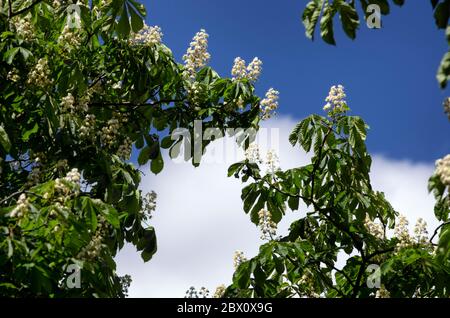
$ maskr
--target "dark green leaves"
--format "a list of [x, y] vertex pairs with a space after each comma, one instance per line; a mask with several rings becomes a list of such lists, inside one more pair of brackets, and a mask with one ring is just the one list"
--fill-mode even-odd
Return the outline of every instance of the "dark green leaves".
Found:
[[311, 0], [307, 5], [303, 13], [302, 18], [303, 23], [305, 28], [306, 35], [309, 39], [313, 39], [314, 37], [314, 33], [317, 22], [321, 13], [322, 8], [324, 0]]
[[437, 2], [433, 3], [433, 7], [435, 7], [434, 16], [436, 24], [439, 28], [444, 29], [448, 26], [448, 22], [450, 15], [450, 0], [443, 0], [443, 1], [436, 5]]
[[320, 34], [323, 40], [327, 43], [333, 45], [335, 45], [334, 33], [333, 28], [333, 18], [337, 11], [336, 8], [335, 3], [331, 4], [331, 5], [326, 2], [324, 6], [323, 14], [320, 21]]
[[350, 39], [355, 39], [356, 35], [356, 31], [359, 26], [359, 20], [358, 15], [355, 9], [352, 5], [345, 2], [341, 2], [341, 6], [339, 8], [340, 17], [342, 24], [344, 30], [348, 37], [352, 38]]
[[[314, 32], [317, 26], [318, 19], [321, 15], [320, 24], [320, 33], [323, 40], [327, 43], [332, 45], [336, 44], [334, 37], [333, 24], [333, 19], [336, 13], [339, 14], [342, 27], [347, 36], [352, 39], [355, 39], [357, 30], [360, 24], [360, 20], [356, 8], [356, 1], [332, 0], [310, 0], [303, 11], [302, 20], [305, 27], [306, 36], [312, 40], [314, 37]], [[380, 8], [381, 14], [387, 15], [390, 11], [389, 2], [386, 0], [361, 0], [359, 1], [364, 12], [366, 15], [366, 10], [369, 4], [377, 4]], [[400, 6], [404, 4], [404, 0], [393, 0], [393, 3]]]
[[146, 231], [138, 244], [137, 248], [141, 251], [142, 249], [141, 256], [144, 261], [144, 262], [148, 262], [156, 252], [157, 250], [157, 241], [154, 228], [150, 227], [144, 230]]

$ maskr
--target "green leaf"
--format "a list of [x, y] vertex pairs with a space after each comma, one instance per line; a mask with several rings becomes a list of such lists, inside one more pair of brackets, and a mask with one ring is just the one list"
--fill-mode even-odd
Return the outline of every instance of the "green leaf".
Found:
[[7, 153], [10, 151], [11, 147], [11, 143], [9, 138], [3, 126], [0, 126], [0, 144]]
[[116, 209], [113, 207], [102, 202], [101, 204], [97, 205], [97, 207], [102, 215], [105, 217], [106, 221], [112, 225], [116, 229], [120, 228], [120, 224], [119, 215]]
[[141, 239], [144, 245], [143, 252], [142, 250], [141, 256], [144, 261], [144, 262], [148, 262], [156, 252], [157, 250], [157, 241], [155, 231], [153, 227], [148, 227], [150, 228], [145, 229], [144, 235]]
[[307, 5], [303, 13], [302, 17], [302, 21], [304, 25], [305, 29], [306, 36], [313, 41], [314, 37], [314, 31], [317, 24], [317, 22], [321, 12], [324, 0], [311, 0]]
[[342, 24], [343, 28], [345, 32], [351, 39], [355, 39], [356, 35], [356, 30], [358, 29], [359, 25], [359, 18], [354, 6], [345, 2], [340, 2], [339, 11]]
[[130, 14], [130, 18], [132, 31], [136, 33], [143, 28], [144, 25], [143, 20], [135, 10], [130, 4], [127, 4], [128, 10], [128, 11]]
[[12, 63], [14, 59], [14, 58], [19, 51], [19, 47], [15, 47], [10, 49], [4, 54], [3, 59], [4, 61], [9, 64], [13, 64]]
[[130, 32], [130, 26], [127, 11], [127, 7], [125, 2], [124, 5], [122, 9], [120, 19], [118, 23], [117, 24], [117, 31], [118, 35], [122, 38], [126, 38], [129, 36]]
[[444, 29], [448, 26], [448, 22], [450, 14], [450, 0], [446, 0], [443, 2], [438, 4], [435, 10], [434, 15], [435, 21], [438, 28]]
[[36, 133], [39, 129], [38, 123], [34, 123], [36, 124], [30, 129], [25, 132], [22, 136], [22, 140], [25, 142], [29, 140], [30, 136]]
[[160, 151], [157, 157], [151, 161], [151, 167], [150, 165], [151, 170], [154, 174], [158, 174], [159, 173], [163, 170], [164, 164], [164, 162], [162, 156]]
[[148, 162], [151, 150], [149, 146], [145, 146], [140, 152], [137, 160], [139, 165], [144, 165]]
[[324, 7], [324, 10], [320, 23], [321, 36], [324, 41], [329, 44], [333, 45], [337, 44], [335, 42], [334, 36], [333, 25], [333, 18], [336, 12], [336, 10], [333, 5], [329, 5], [327, 2]]

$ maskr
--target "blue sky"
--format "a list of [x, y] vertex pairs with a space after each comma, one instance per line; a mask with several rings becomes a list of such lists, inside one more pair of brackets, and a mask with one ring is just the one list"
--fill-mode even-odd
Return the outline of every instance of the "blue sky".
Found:
[[441, 91], [434, 76], [440, 61], [447, 48], [444, 33], [435, 26], [429, 1], [407, 1], [403, 8], [393, 6], [390, 15], [382, 18], [383, 26], [380, 30], [370, 30], [363, 23], [355, 41], [346, 38], [341, 29], [339, 20], [335, 20], [336, 47], [325, 44], [317, 37], [313, 43], [305, 37], [300, 18], [305, 2], [300, 0], [292, 1], [230, 0], [224, 1], [202, 0], [153, 0], [144, 2], [148, 11], [147, 24], [161, 26], [164, 34], [164, 41], [173, 51], [179, 62], [193, 35], [201, 28], [205, 28], [210, 35], [209, 47], [212, 57], [210, 64], [223, 76], [229, 76], [234, 57], [240, 56], [249, 62], [256, 55], [263, 61], [263, 76], [257, 84], [257, 90], [260, 96], [271, 86], [280, 91], [280, 106], [279, 113], [299, 119], [313, 113], [322, 113], [323, 101], [331, 85], [341, 83], [346, 87], [349, 105], [353, 114], [362, 116], [371, 127], [368, 140], [369, 150], [373, 153], [381, 154], [394, 159], [408, 159], [416, 161], [432, 161], [446, 154], [450, 148], [450, 126], [441, 106], [444, 97], [449, 95], [449, 90]]

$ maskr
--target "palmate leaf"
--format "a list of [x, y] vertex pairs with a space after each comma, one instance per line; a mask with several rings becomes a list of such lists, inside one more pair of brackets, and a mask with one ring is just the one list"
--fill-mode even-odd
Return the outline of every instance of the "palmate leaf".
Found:
[[[314, 39], [314, 33], [317, 27], [318, 22], [320, 17], [320, 34], [322, 39], [328, 44], [335, 45], [333, 18], [338, 13], [342, 27], [347, 36], [352, 39], [356, 39], [356, 32], [361, 22], [356, 9], [356, 2], [359, 2], [365, 14], [367, 15], [367, 7], [372, 4], [379, 5], [381, 14], [386, 15], [390, 12], [389, 0], [361, 0], [357, 1], [333, 0], [312, 0], [307, 3], [302, 15], [302, 21], [305, 28], [305, 32], [307, 37], [312, 40]], [[438, 4], [439, 13], [436, 15], [441, 25], [445, 19], [446, 15], [444, 14], [446, 3]], [[405, 0], [391, 0], [395, 5], [402, 6]]]

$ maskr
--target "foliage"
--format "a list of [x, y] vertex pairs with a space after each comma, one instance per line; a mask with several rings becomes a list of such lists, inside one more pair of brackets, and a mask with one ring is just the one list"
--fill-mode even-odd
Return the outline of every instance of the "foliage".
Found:
[[[401, 6], [405, 3], [405, 0], [361, 0], [357, 1], [353, 0], [349, 1], [341, 0], [310, 0], [307, 4], [302, 15], [302, 20], [305, 27], [306, 37], [313, 39], [316, 28], [319, 28], [321, 37], [326, 43], [335, 45], [333, 18], [338, 15], [345, 33], [350, 39], [355, 39], [357, 30], [361, 24], [356, 3], [359, 2], [366, 19], [374, 12], [368, 9], [368, 6], [373, 5], [379, 6], [381, 15], [386, 15], [390, 13], [390, 3]], [[446, 36], [450, 48], [450, 27], [448, 23], [450, 15], [450, 0], [431, 0], [431, 4], [436, 25], [439, 29], [446, 29]], [[439, 83], [442, 88], [446, 87], [447, 82], [450, 76], [450, 51], [444, 55], [438, 70], [437, 77]]]
[[[372, 189], [369, 174], [372, 160], [365, 146], [368, 125], [359, 117], [346, 115], [347, 104], [338, 97], [339, 108], [329, 109], [328, 116], [312, 115], [298, 122], [289, 137], [290, 143], [313, 155], [308, 165], [287, 170], [264, 174], [263, 169], [258, 162], [252, 162], [249, 158], [230, 167], [229, 174], [248, 182], [242, 191], [244, 211], [249, 214], [253, 223], [261, 225], [258, 211], [265, 209], [270, 211], [274, 222], [278, 223], [288, 209], [302, 211], [302, 216], [291, 224], [288, 234], [282, 237], [272, 236], [259, 250], [256, 256], [248, 260], [243, 259], [241, 254], [231, 285], [226, 290], [225, 297], [384, 297], [448, 297], [450, 293], [450, 241], [449, 210], [450, 196], [447, 187], [436, 174], [431, 177], [429, 187], [437, 199], [435, 215], [443, 223], [429, 240], [426, 236], [426, 230], [421, 220], [416, 226], [414, 238], [407, 231], [407, 221], [396, 212], [385, 198], [383, 193]], [[380, 274], [381, 286], [374, 290], [367, 282], [375, 279]], [[342, 269], [337, 267], [338, 255], [347, 259]], [[431, 241], [438, 232], [439, 238], [437, 245]], [[374, 265], [378, 266], [379, 271], [373, 272]], [[394, 236], [389, 235], [394, 230]]]
[[[182, 141], [169, 138], [177, 127], [192, 128], [194, 120], [201, 120], [204, 127], [258, 127], [260, 113], [259, 98], [254, 95], [253, 84], [245, 79], [236, 81], [220, 77], [212, 68], [205, 66], [195, 68], [193, 76], [186, 76], [185, 66], [176, 62], [169, 48], [160, 42], [159, 29], [144, 26], [145, 7], [133, 0], [101, 1], [3, 1], [0, 14], [0, 76], [1, 80], [0, 97], [0, 296], [43, 296], [47, 297], [90, 296], [110, 297], [125, 296], [130, 277], [118, 277], [114, 257], [127, 241], [135, 246], [145, 262], [150, 260], [157, 248], [154, 228], [147, 223], [151, 216], [143, 207], [143, 194], [139, 189], [140, 171], [128, 161], [132, 144], [138, 151], [137, 159], [140, 165], [148, 164], [155, 175], [164, 168], [162, 148], [178, 150]], [[68, 288], [65, 281], [69, 274], [66, 270], [70, 264], [76, 264], [81, 270], [81, 288]], [[67, 14], [74, 3], [80, 11], [79, 17]], [[69, 28], [73, 18], [80, 23], [80, 28]]]

